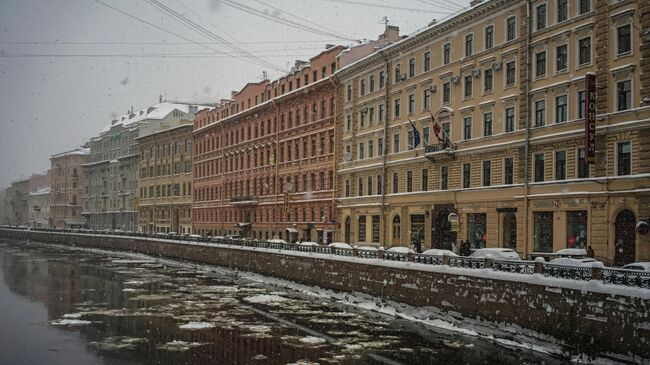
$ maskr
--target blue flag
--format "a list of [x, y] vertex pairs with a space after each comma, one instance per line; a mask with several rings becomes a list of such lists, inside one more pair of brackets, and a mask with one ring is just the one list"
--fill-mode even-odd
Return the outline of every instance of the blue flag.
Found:
[[416, 148], [420, 143], [420, 134], [419, 132], [411, 120], [409, 118], [409, 122], [410, 124], [413, 129], [413, 146], [411, 147]]

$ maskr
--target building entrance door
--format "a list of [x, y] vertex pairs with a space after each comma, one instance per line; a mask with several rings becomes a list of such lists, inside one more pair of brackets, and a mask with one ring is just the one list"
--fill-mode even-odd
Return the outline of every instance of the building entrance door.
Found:
[[627, 209], [618, 213], [615, 223], [615, 249], [614, 262], [616, 266], [622, 266], [635, 261], [635, 245], [636, 233], [635, 228], [636, 222], [636, 218], [633, 212]]
[[351, 227], [351, 218], [348, 216], [345, 221], [345, 241], [346, 243], [350, 243], [351, 241], [351, 231], [350, 233]]
[[455, 238], [453, 233], [451, 230], [451, 224], [448, 219], [450, 213], [454, 212], [454, 206], [451, 204], [446, 204], [442, 205], [434, 205], [432, 217], [433, 217], [432, 228], [432, 248], [445, 249], [452, 249], [452, 243]]
[[503, 220], [503, 247], [512, 249], [516, 251], [517, 229], [516, 220], [516, 216], [513, 212], [509, 212], [504, 215]]

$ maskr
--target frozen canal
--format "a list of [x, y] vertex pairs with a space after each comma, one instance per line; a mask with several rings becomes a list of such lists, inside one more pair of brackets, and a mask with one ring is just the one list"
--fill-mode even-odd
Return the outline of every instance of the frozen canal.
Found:
[[[0, 364], [343, 364], [557, 364], [575, 360], [575, 355], [557, 355], [565, 350], [563, 346], [546, 344], [532, 333], [525, 343], [517, 330], [490, 329], [445, 315], [414, 319], [405, 314], [390, 315], [364, 309], [370, 308], [390, 313], [403, 307], [387, 306], [376, 299], [355, 297], [291, 285], [280, 281], [230, 270], [103, 251], [76, 250], [33, 243], [0, 241], [0, 320]], [[535, 342], [536, 351], [521, 347]]]

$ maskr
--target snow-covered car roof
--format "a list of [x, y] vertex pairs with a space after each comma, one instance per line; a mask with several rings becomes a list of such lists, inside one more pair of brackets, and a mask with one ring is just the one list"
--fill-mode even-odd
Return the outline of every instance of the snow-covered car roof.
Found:
[[548, 263], [556, 265], [575, 266], [583, 266], [590, 267], [594, 264], [600, 262], [592, 258], [571, 258], [564, 257], [560, 258], [553, 259]]
[[478, 249], [471, 254], [470, 257], [477, 258], [483, 258], [487, 255], [491, 255], [498, 259], [515, 260], [519, 260], [521, 259], [516, 251], [508, 248], [482, 248]]
[[428, 249], [421, 253], [421, 255], [436, 256], [442, 256], [446, 255], [449, 256], [459, 256], [453, 252], [449, 250], [443, 249]]
[[307, 241], [309, 242], [302, 242], [298, 243], [299, 245], [304, 246], [318, 246], [319, 244], [315, 242], [311, 242]]
[[634, 263], [628, 264], [622, 267], [622, 269], [631, 270], [637, 270], [650, 272], [650, 262], [636, 262]]
[[562, 249], [556, 252], [556, 255], [560, 257], [564, 257], [568, 256], [575, 257], [583, 257], [587, 256], [587, 252], [585, 249], [577, 248], [565, 248], [567, 249]]
[[328, 246], [337, 248], [341, 248], [352, 249], [352, 245], [351, 247], [348, 243], [340, 242], [332, 242], [334, 243], [330, 243]]
[[394, 246], [396, 247], [392, 247], [386, 250], [386, 252], [399, 253], [414, 253], [416, 252], [412, 249], [408, 247], [404, 246]]

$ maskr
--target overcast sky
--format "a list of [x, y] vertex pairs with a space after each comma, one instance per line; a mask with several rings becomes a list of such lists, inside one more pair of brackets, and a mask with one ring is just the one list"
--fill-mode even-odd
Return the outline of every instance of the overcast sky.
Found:
[[[321, 51], [327, 43], [348, 45], [358, 39], [373, 39], [383, 31], [382, 17], [387, 16], [391, 24], [399, 26], [402, 34], [409, 34], [425, 26], [432, 19], [442, 19], [454, 10], [467, 5], [466, 1], [420, 0], [383, 1], [359, 0], [0, 0], [0, 188], [7, 187], [14, 180], [50, 168], [49, 155], [78, 147], [101, 130], [114, 117], [124, 113], [132, 106], [137, 109], [156, 103], [161, 93], [168, 99], [215, 102], [230, 95], [231, 90], [239, 90], [246, 82], [260, 80], [263, 71], [267, 71], [271, 79], [278, 77], [297, 59], [307, 59]], [[194, 29], [162, 10], [164, 6], [193, 23]], [[245, 50], [251, 57], [241, 56]]]

